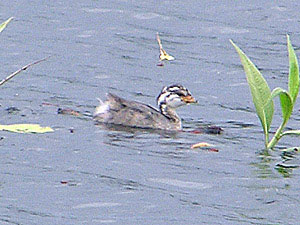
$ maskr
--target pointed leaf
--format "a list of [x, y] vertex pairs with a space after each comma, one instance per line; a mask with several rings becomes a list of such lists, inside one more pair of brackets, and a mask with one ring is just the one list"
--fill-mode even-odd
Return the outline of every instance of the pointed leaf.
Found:
[[267, 83], [259, 71], [256, 67], [240, 48], [236, 45], [230, 40], [230, 41], [235, 48], [239, 55], [245, 71], [247, 79], [251, 92], [254, 104], [259, 118], [263, 127], [266, 139], [268, 139], [268, 133], [272, 121], [274, 110], [274, 104], [270, 97], [271, 97], [271, 92], [269, 87]]
[[282, 133], [282, 136], [287, 135], [300, 135], [300, 130], [288, 130], [290, 131], [286, 131]]
[[289, 93], [285, 90], [281, 88], [276, 88], [272, 91], [271, 95], [271, 99], [273, 99], [277, 96], [279, 95], [282, 112], [283, 120], [283, 124], [285, 125], [290, 117], [291, 114], [293, 109], [293, 105], [292, 98]]
[[289, 36], [287, 34], [287, 41], [289, 56], [289, 85], [288, 83], [289, 88], [289, 92], [292, 98], [294, 104], [297, 98], [297, 97], [299, 90], [299, 70], [298, 61], [296, 55], [292, 46], [290, 40]]
[[2, 31], [13, 18], [14, 17], [10, 17], [10, 18], [1, 24], [0, 25], [0, 34]]
[[36, 124], [12, 124], [10, 125], [0, 125], [0, 130], [8, 131], [12, 132], [23, 133], [40, 133], [53, 132], [53, 129], [49, 127], [41, 127], [40, 125]]

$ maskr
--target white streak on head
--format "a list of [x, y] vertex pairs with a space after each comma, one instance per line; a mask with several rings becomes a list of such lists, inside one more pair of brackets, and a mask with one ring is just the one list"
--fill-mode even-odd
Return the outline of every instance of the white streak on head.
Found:
[[176, 108], [180, 106], [185, 105], [185, 102], [182, 101], [180, 97], [176, 94], [171, 92], [164, 92], [166, 93], [162, 93], [158, 98], [157, 103], [160, 109], [162, 109], [162, 106], [167, 106], [171, 108]]
[[169, 97], [168, 95], [166, 99], [166, 103], [169, 107], [173, 108], [176, 108], [180, 106], [185, 105], [186, 103], [182, 101], [182, 100], [177, 94], [174, 93], [170, 94]]

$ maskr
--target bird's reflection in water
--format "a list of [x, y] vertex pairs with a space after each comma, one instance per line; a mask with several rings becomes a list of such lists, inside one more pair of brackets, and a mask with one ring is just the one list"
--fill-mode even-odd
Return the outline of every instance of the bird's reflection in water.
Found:
[[158, 143], [160, 139], [177, 139], [179, 134], [182, 132], [178, 131], [174, 131], [155, 129], [144, 129], [125, 126], [120, 125], [108, 124], [103, 124], [101, 123], [96, 125], [100, 127], [98, 128], [104, 129], [108, 132], [104, 135], [108, 138], [103, 142], [110, 145], [119, 145], [117, 146], [123, 145], [128, 142], [132, 142], [134, 138], [136, 143], [145, 144], [149, 144], [149, 145], [153, 144], [153, 141], [157, 140]]

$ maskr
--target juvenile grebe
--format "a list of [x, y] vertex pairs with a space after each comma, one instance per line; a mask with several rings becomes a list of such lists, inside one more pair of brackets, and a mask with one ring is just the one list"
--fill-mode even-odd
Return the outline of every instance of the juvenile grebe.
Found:
[[129, 101], [110, 93], [107, 94], [107, 100], [103, 103], [100, 99], [100, 105], [95, 110], [93, 117], [96, 122], [100, 123], [113, 124], [141, 128], [172, 130], [181, 130], [182, 128], [181, 120], [175, 111], [177, 107], [191, 103], [195, 103], [197, 102], [188, 90], [181, 85], [176, 84], [163, 88], [157, 99], [157, 103], [159, 110], [156, 109], [151, 106], [135, 101]]

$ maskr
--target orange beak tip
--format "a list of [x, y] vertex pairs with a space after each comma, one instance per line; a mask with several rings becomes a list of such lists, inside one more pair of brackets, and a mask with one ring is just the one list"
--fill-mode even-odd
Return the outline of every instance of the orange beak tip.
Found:
[[183, 101], [187, 103], [197, 103], [198, 102], [194, 97], [190, 96], [186, 96], [182, 98]]

